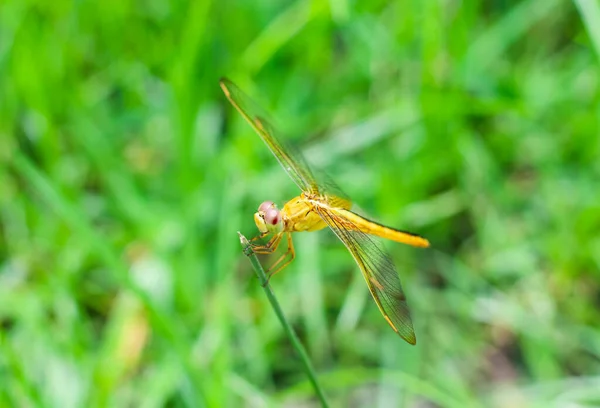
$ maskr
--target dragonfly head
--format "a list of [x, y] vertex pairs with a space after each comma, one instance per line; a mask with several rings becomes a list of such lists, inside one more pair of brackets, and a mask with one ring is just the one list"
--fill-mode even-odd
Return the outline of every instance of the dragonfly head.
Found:
[[254, 215], [254, 220], [257, 227], [261, 233], [275, 233], [283, 231], [283, 221], [280, 210], [276, 206], [273, 202], [269, 201], [265, 201], [259, 206], [258, 210]]

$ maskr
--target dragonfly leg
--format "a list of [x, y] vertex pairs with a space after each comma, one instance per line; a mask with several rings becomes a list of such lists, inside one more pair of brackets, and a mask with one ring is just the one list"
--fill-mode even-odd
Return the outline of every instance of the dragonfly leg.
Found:
[[[257, 254], [270, 254], [274, 252], [278, 247], [283, 235], [284, 234], [280, 233], [275, 235], [264, 245], [252, 245], [252, 251]], [[255, 238], [260, 238], [261, 236], [259, 235]]]
[[268, 230], [267, 232], [260, 233], [260, 234], [252, 238], [250, 241], [251, 242], [264, 238], [265, 236], [269, 234]]
[[[270, 279], [277, 273], [281, 271], [288, 265], [292, 262], [295, 257], [295, 252], [292, 239], [292, 235], [288, 231], [287, 236], [288, 246], [287, 250], [284, 254], [280, 256], [276, 262], [274, 262], [267, 272], [267, 280], [265, 286], [269, 283]], [[289, 254], [289, 259], [285, 259]]]

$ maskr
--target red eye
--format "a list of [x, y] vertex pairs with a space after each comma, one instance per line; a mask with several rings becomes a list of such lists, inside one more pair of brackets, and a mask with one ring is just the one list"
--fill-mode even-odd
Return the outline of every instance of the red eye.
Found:
[[269, 201], [265, 201], [259, 206], [258, 211], [261, 212], [266, 213], [268, 209], [274, 207], [275, 205], [273, 202]]
[[277, 225], [280, 221], [280, 211], [274, 208], [271, 208], [266, 211], [264, 218], [265, 222], [271, 225]]

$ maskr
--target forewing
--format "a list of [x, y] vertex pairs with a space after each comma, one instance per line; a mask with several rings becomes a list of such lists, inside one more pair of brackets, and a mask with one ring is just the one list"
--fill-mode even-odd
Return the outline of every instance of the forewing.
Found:
[[392, 328], [405, 340], [411, 344], [415, 344], [416, 340], [409, 309], [403, 289], [396, 270], [389, 255], [365, 233], [361, 231], [349, 221], [329, 212], [326, 207], [316, 207], [315, 209], [351, 253], [361, 270], [371, 293], [380, 310]]
[[232, 104], [263, 140], [288, 174], [302, 191], [318, 192], [318, 185], [312, 171], [300, 152], [283, 142], [278, 135], [277, 131], [268, 120], [262, 108], [257, 105], [234, 84], [229, 80], [224, 78], [220, 80], [220, 85], [226, 96]]

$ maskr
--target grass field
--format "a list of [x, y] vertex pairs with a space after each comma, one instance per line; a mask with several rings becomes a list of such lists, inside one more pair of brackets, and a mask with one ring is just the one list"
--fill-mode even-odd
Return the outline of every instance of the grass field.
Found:
[[385, 224], [422, 234], [433, 243], [429, 251], [385, 244], [398, 267], [413, 315], [418, 345], [410, 347], [391, 330], [378, 311], [351, 256], [329, 231], [296, 235], [297, 260], [270, 283], [305, 346], [332, 406], [423, 407], [572, 407], [600, 405], [600, 4], [596, 0], [300, 1], [161, 2], [5, 0], [0, 9], [0, 406], [177, 406], [206, 407], [318, 406], [315, 395], [241, 248], [236, 230], [250, 237], [257, 233], [251, 216], [263, 200], [283, 203], [299, 192], [257, 136], [228, 103], [217, 83], [225, 75], [269, 109], [287, 135], [316, 166], [326, 169], [367, 215]]

